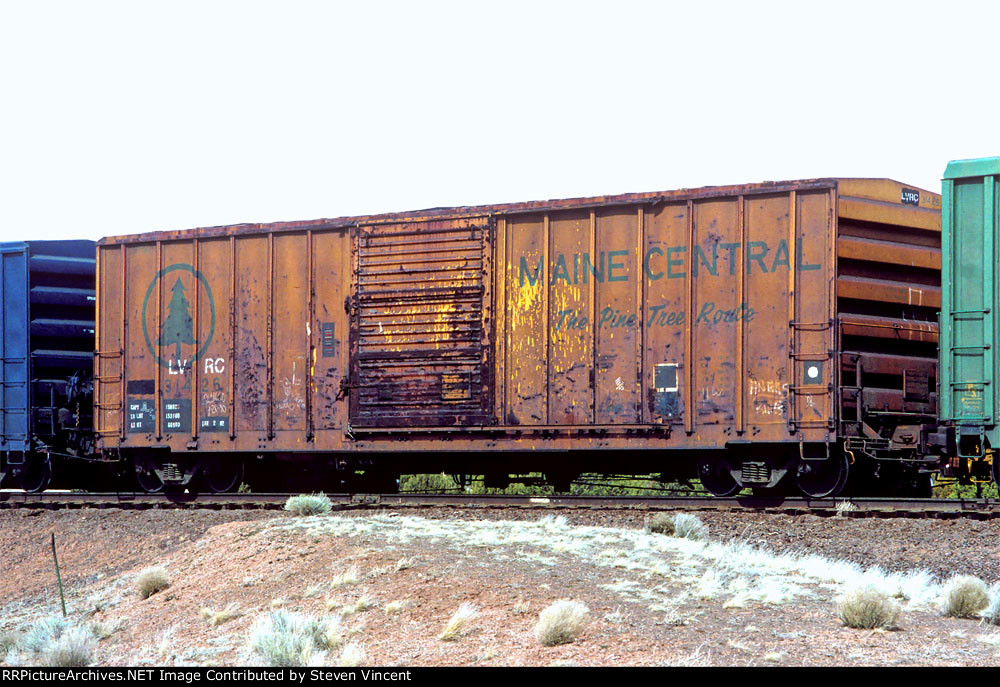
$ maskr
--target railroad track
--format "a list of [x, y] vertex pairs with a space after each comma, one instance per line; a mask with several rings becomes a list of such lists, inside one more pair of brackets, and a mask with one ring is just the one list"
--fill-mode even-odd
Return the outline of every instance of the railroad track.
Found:
[[[853, 517], [914, 517], [994, 519], [1000, 517], [1000, 499], [902, 499], [898, 498], [810, 499], [799, 497], [772, 497], [750, 496], [723, 498], [704, 496], [604, 496], [600, 497], [561, 495], [543, 497], [528, 496], [403, 493], [399, 494], [328, 494], [335, 510], [428, 508], [579, 509], [690, 510], [713, 511], [738, 509], [789, 514]], [[35, 493], [8, 490], [0, 492], [0, 509], [63, 509], [86, 508], [153, 509], [201, 508], [208, 509], [281, 509], [291, 494], [171, 494], [71, 492], [50, 491]]]

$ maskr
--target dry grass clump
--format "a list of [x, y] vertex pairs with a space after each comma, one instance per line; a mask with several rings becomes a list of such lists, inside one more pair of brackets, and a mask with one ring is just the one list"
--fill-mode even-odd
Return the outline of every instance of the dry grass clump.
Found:
[[587, 606], [579, 602], [568, 600], [559, 600], [540, 612], [538, 622], [533, 630], [536, 638], [543, 646], [553, 646], [573, 642], [585, 626], [589, 612]]
[[989, 593], [986, 584], [981, 580], [972, 576], [955, 576], [950, 579], [946, 585], [942, 605], [942, 612], [945, 616], [961, 618], [975, 618], [990, 605]]
[[838, 615], [845, 626], [858, 629], [890, 629], [895, 627], [901, 612], [900, 604], [884, 593], [872, 587], [867, 587], [850, 591], [838, 601]]
[[851, 500], [842, 500], [837, 503], [836, 508], [836, 513], [838, 517], [842, 517], [846, 514], [852, 512], [857, 511], [858, 507]]
[[358, 583], [360, 578], [358, 569], [356, 566], [352, 566], [340, 574], [333, 577], [331, 581], [331, 587], [335, 588]]
[[408, 607], [409, 603], [403, 600], [395, 600], [388, 603], [383, 607], [383, 611], [388, 615], [394, 615], [399, 613]]
[[218, 611], [205, 607], [201, 609], [200, 614], [210, 625], [217, 626], [242, 615], [242, 611], [240, 611], [237, 604], [231, 603], [222, 610]]
[[140, 572], [136, 582], [136, 587], [142, 599], [146, 599], [158, 592], [170, 587], [170, 580], [165, 570], [161, 567], [147, 568]]
[[284, 506], [285, 510], [297, 516], [301, 516], [318, 515], [330, 513], [332, 509], [332, 503], [328, 497], [322, 492], [318, 494], [306, 495], [300, 495], [289, 498]]
[[352, 642], [344, 646], [340, 657], [337, 664], [341, 667], [357, 667], [363, 665], [367, 659], [365, 651], [359, 643]]
[[463, 602], [452, 616], [445, 628], [439, 637], [442, 640], [449, 641], [457, 639], [458, 637], [468, 624], [477, 614], [477, 609], [471, 604]]
[[[362, 594], [353, 604], [345, 604], [340, 609], [341, 616], [348, 616], [374, 608], [378, 605], [377, 601], [366, 594]], [[328, 610], [332, 610], [331, 605], [337, 603], [332, 599], [328, 599]]]
[[671, 514], [665, 513], [657, 513], [648, 521], [647, 528], [648, 532], [663, 534], [669, 536], [673, 536], [675, 532], [674, 518]]
[[1000, 626], [1000, 583], [995, 583], [990, 590], [990, 601], [986, 609], [982, 611], [981, 616], [985, 623], [993, 625]]
[[125, 623], [123, 619], [120, 618], [114, 621], [110, 622], [93, 621], [88, 624], [88, 629], [95, 638], [100, 642], [110, 637], [124, 627]]
[[648, 532], [656, 533], [699, 541], [707, 538], [708, 532], [707, 526], [695, 515], [684, 513], [678, 513], [673, 515], [666, 513], [658, 513], [651, 518], [647, 524], [646, 528]]

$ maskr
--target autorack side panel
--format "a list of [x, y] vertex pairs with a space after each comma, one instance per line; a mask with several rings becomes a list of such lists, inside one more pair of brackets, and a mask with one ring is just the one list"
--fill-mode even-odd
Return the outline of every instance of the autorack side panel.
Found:
[[[85, 240], [16, 242], [0, 244], [3, 262], [0, 292], [4, 306], [2, 329], [3, 355], [0, 380], [0, 450], [24, 451], [30, 449], [33, 436], [47, 446], [66, 430], [91, 427], [90, 409], [71, 407], [69, 394], [79, 392], [92, 372], [95, 322], [95, 243]], [[60, 408], [70, 412], [60, 417]]]
[[946, 169], [942, 183], [943, 201], [943, 275], [942, 283], [940, 363], [941, 420], [961, 433], [955, 448], [960, 456], [983, 455], [985, 438], [995, 451], [1000, 441], [998, 422], [1000, 396], [996, 376], [1000, 338], [1000, 318], [996, 318], [996, 309], [1000, 301], [1000, 284], [997, 275], [997, 258], [1000, 241], [1000, 157], [952, 161]]
[[28, 251], [28, 245], [19, 241], [0, 244], [0, 295], [3, 308], [0, 318], [0, 420], [0, 451], [26, 451], [29, 447], [29, 409], [30, 399], [28, 383], [29, 378]]
[[914, 427], [936, 413], [936, 345], [938, 336], [937, 311], [941, 304], [941, 237], [940, 198], [937, 194], [888, 180], [845, 179], [838, 182], [837, 290], [839, 363], [843, 432], [849, 436], [872, 436], [873, 431], [891, 435], [896, 425], [895, 438], [915, 446], [920, 432]]

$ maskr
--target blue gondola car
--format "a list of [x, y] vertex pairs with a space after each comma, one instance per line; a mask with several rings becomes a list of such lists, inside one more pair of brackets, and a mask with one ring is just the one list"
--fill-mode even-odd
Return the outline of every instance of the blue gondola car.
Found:
[[0, 242], [0, 298], [3, 304], [0, 333], [0, 479], [33, 492], [47, 487], [51, 478], [53, 460], [87, 455], [92, 449], [92, 417], [91, 396], [95, 319], [95, 243], [87, 240]]

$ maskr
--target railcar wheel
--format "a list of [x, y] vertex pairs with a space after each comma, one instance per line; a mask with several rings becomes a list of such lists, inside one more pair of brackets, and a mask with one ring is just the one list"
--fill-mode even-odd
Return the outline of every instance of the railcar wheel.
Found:
[[48, 458], [36, 459], [28, 458], [18, 477], [18, 482], [20, 486], [24, 491], [32, 493], [38, 493], [44, 491], [48, 486], [51, 480], [52, 474], [51, 464]]
[[159, 493], [163, 491], [164, 485], [162, 481], [152, 468], [137, 464], [135, 467], [135, 473], [136, 479], [141, 489], [147, 493]]
[[846, 484], [849, 472], [849, 465], [847, 455], [841, 452], [837, 452], [825, 460], [800, 460], [796, 467], [795, 480], [798, 487], [805, 496], [812, 498], [824, 498], [838, 494]]
[[243, 479], [244, 467], [242, 460], [230, 461], [220, 460], [206, 463], [202, 468], [202, 475], [204, 483], [212, 493], [223, 493], [235, 490]]
[[993, 478], [996, 485], [1000, 488], [1000, 457], [995, 450], [992, 454], [992, 468]]
[[715, 496], [720, 497], [729, 497], [740, 491], [741, 487], [731, 475], [724, 461], [716, 459], [711, 459], [698, 462], [698, 477], [703, 487]]

